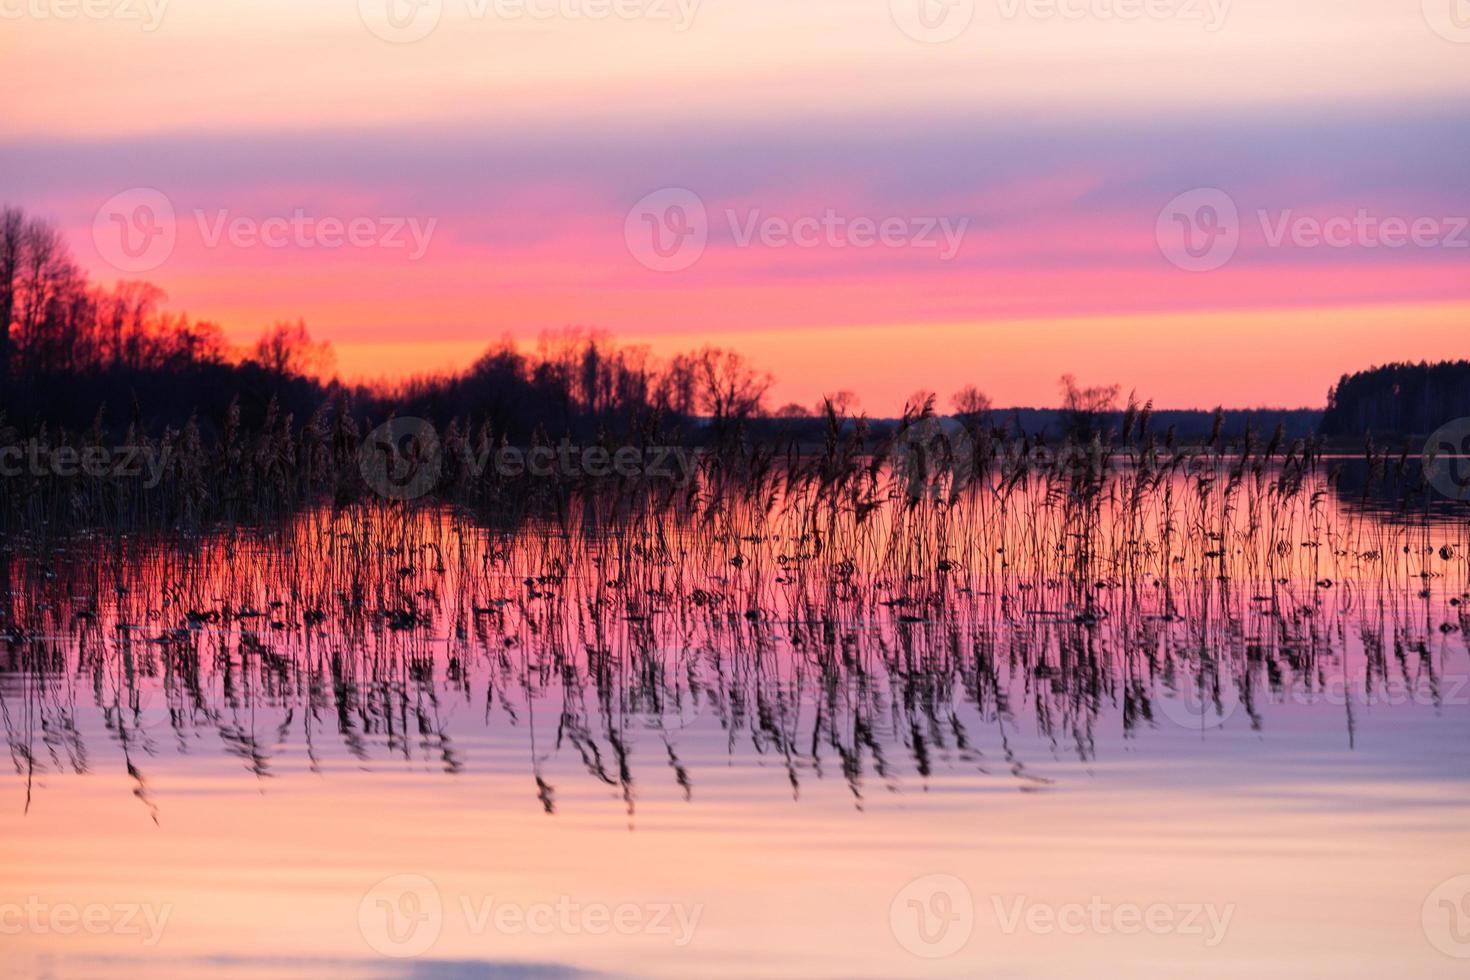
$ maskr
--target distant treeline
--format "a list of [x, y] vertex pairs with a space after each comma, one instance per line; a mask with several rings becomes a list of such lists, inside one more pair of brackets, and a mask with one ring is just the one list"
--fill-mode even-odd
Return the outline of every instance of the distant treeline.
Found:
[[247, 417], [259, 421], [272, 398], [289, 411], [307, 411], [326, 394], [326, 387], [312, 378], [331, 369], [330, 350], [312, 343], [303, 324], [280, 323], [268, 330], [254, 346], [240, 350], [230, 348], [219, 325], [163, 310], [164, 292], [147, 282], [121, 282], [110, 288], [91, 282], [74, 262], [64, 240], [53, 227], [12, 207], [0, 207], [0, 413], [32, 429], [43, 423], [73, 429], [90, 426], [101, 412], [104, 427], [119, 428], [136, 421], [145, 425], [179, 424], [194, 413], [220, 420], [237, 398]]
[[[862, 419], [855, 394], [839, 390], [811, 405], [789, 404], [773, 411], [765, 402], [773, 379], [731, 351], [710, 347], [661, 359], [641, 347], [621, 346], [597, 331], [572, 329], [546, 334], [532, 351], [504, 339], [463, 370], [376, 387], [344, 385], [333, 378], [334, 357], [328, 345], [313, 342], [303, 322], [277, 322], [252, 345], [232, 347], [217, 324], [164, 310], [164, 292], [145, 282], [121, 282], [108, 289], [87, 279], [55, 228], [12, 207], [0, 207], [0, 441], [44, 426], [74, 431], [94, 428], [118, 437], [129, 428], [154, 435], [190, 422], [207, 438], [230, 416], [249, 430], [269, 423], [289, 430], [330, 415], [349, 416], [357, 423], [377, 423], [392, 415], [418, 417], [520, 445], [537, 438], [649, 435], [711, 443], [738, 436], [760, 442], [820, 443], [835, 421], [881, 438], [903, 423], [900, 419]], [[1070, 374], [1060, 377], [1059, 408], [994, 408], [986, 394], [969, 384], [945, 400], [932, 391], [914, 392], [903, 416], [953, 413], [969, 425], [1031, 438], [1141, 437], [1140, 419], [1151, 433], [1183, 443], [1256, 434], [1269, 438], [1279, 424], [1286, 439], [1427, 433], [1452, 418], [1470, 415], [1470, 361], [1439, 364], [1394, 364], [1342, 378], [1331, 392], [1326, 413], [1308, 409], [1156, 410], [1149, 404], [1122, 411], [1118, 385], [1082, 386]]]
[[349, 414], [360, 422], [415, 414], [444, 425], [455, 419], [495, 437], [522, 443], [534, 435], [556, 437], [664, 431], [698, 417], [701, 434], [720, 437], [759, 413], [772, 378], [748, 365], [739, 354], [711, 347], [657, 361], [643, 348], [619, 347], [598, 333], [573, 328], [544, 336], [535, 352], [522, 352], [506, 339], [462, 371], [374, 388], [329, 381], [334, 362], [330, 347], [313, 342], [303, 323], [277, 322], [252, 347], [232, 348], [217, 324], [163, 311], [164, 292], [145, 282], [123, 282], [109, 288], [90, 282], [73, 260], [55, 228], [10, 206], [0, 208], [0, 427], [33, 432], [43, 425], [76, 431], [93, 427], [118, 435], [130, 427], [149, 434], [193, 420], [206, 436], [231, 415], [249, 429], [263, 424], [267, 418], [298, 427], [323, 413]]
[[[1220, 411], [1219, 438], [1230, 440], [1242, 438], [1248, 429], [1258, 436], [1270, 437], [1280, 424], [1285, 439], [1305, 438], [1317, 432], [1322, 413], [1313, 409], [1232, 409]], [[993, 424], [1019, 434], [1055, 437], [1065, 434], [1070, 426], [1064, 411], [1056, 409], [1014, 408], [994, 411], [991, 416]], [[1151, 413], [1150, 430], [1161, 437], [1172, 430], [1179, 443], [1207, 441], [1214, 432], [1217, 412], [1204, 410], [1155, 410]], [[1124, 412], [1110, 411], [1099, 415], [1098, 426], [1102, 431], [1120, 432], [1124, 423]]]
[[1459, 360], [1451, 362], [1394, 363], [1343, 376], [1329, 393], [1328, 406], [1323, 414], [1321, 432], [1329, 436], [1359, 436], [1365, 433], [1387, 436], [1427, 435], [1451, 420], [1470, 416], [1470, 361]]

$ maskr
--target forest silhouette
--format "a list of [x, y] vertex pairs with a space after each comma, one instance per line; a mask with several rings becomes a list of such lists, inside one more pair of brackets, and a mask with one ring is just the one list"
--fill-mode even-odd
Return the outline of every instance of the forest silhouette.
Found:
[[[585, 438], [655, 432], [714, 442], [740, 435], [821, 438], [825, 415], [856, 416], [857, 396], [837, 390], [813, 407], [791, 404], [773, 410], [765, 403], [774, 379], [734, 351], [709, 346], [663, 359], [595, 330], [572, 328], [544, 333], [531, 351], [504, 337], [463, 370], [370, 385], [344, 383], [335, 377], [331, 346], [314, 341], [303, 321], [279, 320], [250, 345], [233, 346], [218, 323], [167, 310], [164, 290], [148, 282], [121, 281], [110, 287], [92, 281], [75, 262], [62, 235], [46, 221], [7, 205], [0, 212], [0, 419], [29, 432], [43, 425], [75, 430], [156, 432], [190, 422], [209, 434], [229, 415], [254, 428], [271, 416], [303, 421], [326, 408], [366, 421], [395, 415], [472, 421], [515, 443], [539, 436]], [[1155, 419], [1182, 437], [1232, 436], [1281, 424], [1288, 437], [1319, 435], [1342, 441], [1423, 435], [1454, 418], [1470, 415], [1470, 361], [1390, 364], [1343, 376], [1326, 394], [1326, 410], [1155, 411]], [[987, 419], [1014, 432], [1092, 438], [1124, 422], [1117, 385], [1084, 386], [1063, 374], [1057, 408], [998, 410], [977, 386], [966, 386], [949, 401], [957, 416], [971, 424]], [[904, 417], [944, 410], [937, 394], [919, 390], [909, 400]]]

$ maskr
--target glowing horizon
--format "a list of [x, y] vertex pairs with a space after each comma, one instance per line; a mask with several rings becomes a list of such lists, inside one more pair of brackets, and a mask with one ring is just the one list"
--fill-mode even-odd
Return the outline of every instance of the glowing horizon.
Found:
[[[216, 322], [242, 343], [276, 320], [304, 318], [315, 337], [332, 342], [349, 381], [457, 369], [504, 335], [522, 343], [570, 325], [596, 328], [664, 354], [715, 339], [776, 374], [771, 407], [853, 389], [869, 414], [894, 414], [918, 387], [948, 395], [971, 382], [1005, 405], [1053, 404], [1058, 374], [1123, 385], [1162, 407], [1320, 406], [1338, 375], [1386, 361], [1466, 356], [1470, 194], [1463, 180], [1470, 59], [1432, 0], [1387, 10], [1379, 3], [1160, 2], [1164, 16], [1122, 20], [1094, 1], [1063, 4], [1075, 17], [1030, 0], [955, 5], [973, 16], [947, 41], [907, 17], [905, 1], [808, 5], [635, 2], [644, 17], [526, 16], [492, 0], [428, 0], [433, 29], [417, 40], [394, 34], [374, 2], [232, 8], [191, 0], [132, 5], [158, 22], [42, 16], [50, 0], [14, 0], [5, 6], [7, 78], [24, 95], [0, 109], [0, 197], [59, 224], [83, 267], [100, 282], [146, 278], [168, 292], [171, 309]], [[105, 212], [162, 199], [172, 215], [168, 248], [138, 264], [119, 259]], [[692, 231], [671, 218], [698, 210], [699, 250], [659, 259], [638, 236]], [[55, 63], [76, 64], [68, 86], [49, 84]], [[1169, 237], [1182, 215], [1197, 246]], [[1227, 239], [1207, 219], [1229, 208]]]

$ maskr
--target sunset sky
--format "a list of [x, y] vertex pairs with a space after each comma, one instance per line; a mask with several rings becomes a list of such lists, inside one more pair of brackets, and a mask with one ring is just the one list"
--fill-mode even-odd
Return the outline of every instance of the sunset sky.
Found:
[[[1001, 405], [1054, 403], [1059, 373], [1135, 389], [1161, 406], [1318, 405], [1339, 373], [1389, 360], [1470, 356], [1470, 3], [1441, 0], [937, 0], [919, 17], [910, 0], [404, 0], [313, 0], [91, 0], [107, 17], [77, 15], [78, 0], [0, 0], [0, 197], [62, 226], [81, 264], [99, 280], [146, 278], [168, 291], [170, 307], [217, 322], [243, 343], [275, 319], [299, 318], [336, 348], [343, 375], [362, 379], [463, 366], [490, 341], [581, 324], [664, 353], [709, 342], [738, 348], [777, 376], [774, 404], [851, 388], [871, 414], [895, 413], [915, 388], [947, 394], [974, 382]], [[160, 218], [159, 195], [173, 214], [164, 248], [120, 269], [115, 214]], [[705, 242], [660, 269], [641, 233]]]

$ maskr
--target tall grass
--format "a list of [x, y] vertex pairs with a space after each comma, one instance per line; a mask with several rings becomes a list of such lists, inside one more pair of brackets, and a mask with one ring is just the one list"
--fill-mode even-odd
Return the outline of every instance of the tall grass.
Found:
[[926, 445], [916, 484], [913, 441], [874, 448], [859, 427], [833, 417], [824, 446], [806, 451], [735, 443], [703, 455], [689, 485], [629, 479], [471, 477], [463, 462], [468, 426], [449, 432], [443, 479], [432, 496], [405, 504], [367, 494], [357, 473], [358, 430], [324, 415], [297, 436], [284, 418], [251, 435], [231, 427], [208, 449], [187, 429], [164, 436], [179, 453], [165, 482], [150, 490], [36, 481], [7, 489], [5, 546], [0, 549], [0, 705], [17, 773], [89, 771], [96, 763], [80, 714], [98, 713], [146, 803], [145, 763], [173, 743], [188, 752], [209, 732], [257, 778], [272, 775], [299, 741], [311, 767], [338, 755], [460, 772], [478, 761], [461, 746], [466, 719], [525, 733], [537, 804], [552, 810], [569, 764], [635, 807], [640, 780], [663, 779], [692, 797], [701, 786], [693, 730], [725, 732], [729, 753], [776, 761], [793, 793], [825, 773], [839, 774], [860, 806], [877, 786], [900, 787], [948, 768], [1037, 790], [1046, 778], [1016, 752], [1018, 734], [1045, 739], [1056, 753], [1092, 760], [1100, 739], [1168, 731], [1185, 695], [1237, 709], [1233, 725], [1267, 726], [1272, 703], [1349, 682], [1357, 690], [1413, 690], [1413, 705], [1442, 708], [1465, 674], [1470, 586], [1470, 522], [1381, 491], [1413, 482], [1411, 470], [1371, 449], [1363, 459], [1374, 492], [1353, 493], [1313, 446], [1269, 440], [1183, 449], [1134, 425], [1124, 439], [1040, 447], [973, 430], [970, 452]]

